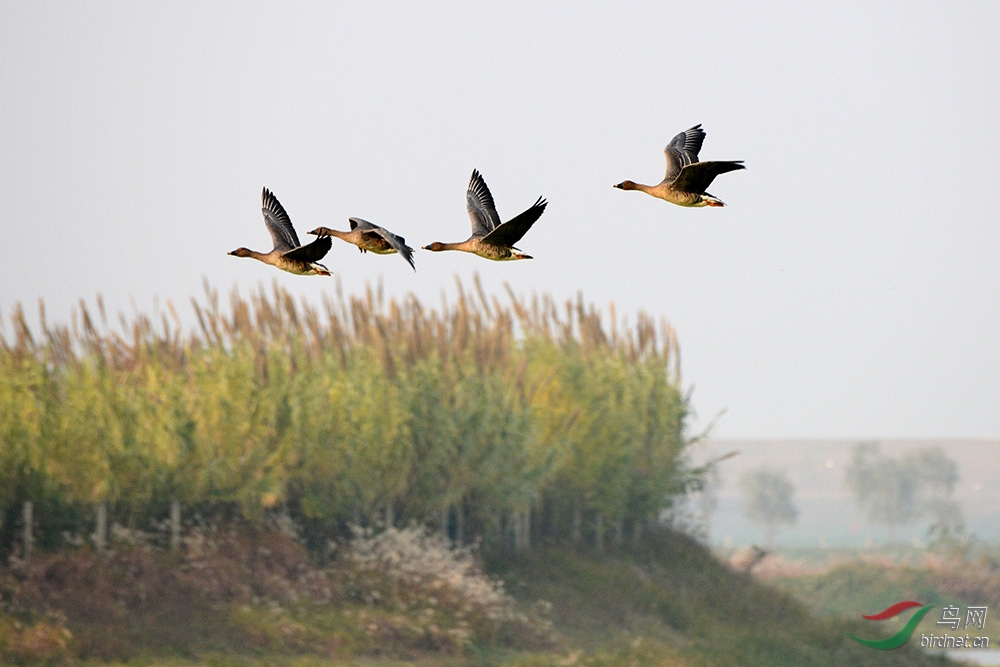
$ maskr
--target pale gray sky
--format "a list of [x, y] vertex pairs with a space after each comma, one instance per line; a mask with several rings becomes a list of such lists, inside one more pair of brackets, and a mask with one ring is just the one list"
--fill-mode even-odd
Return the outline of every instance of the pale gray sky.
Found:
[[[434, 304], [477, 270], [487, 290], [498, 293], [506, 281], [522, 296], [544, 291], [561, 300], [576, 295], [628, 315], [640, 310], [668, 319], [679, 332], [684, 376], [702, 424], [723, 408], [719, 437], [911, 437], [1000, 435], [1000, 237], [996, 201], [1000, 148], [998, 2], [714, 3], [577, 3], [367, 3], [3, 2], [0, 27], [0, 226], [0, 317], [44, 297], [51, 319], [66, 321], [75, 302], [102, 294], [111, 311], [141, 309], [202, 295], [202, 277], [224, 292], [235, 286], [245, 293], [273, 280], [313, 303], [335, 287], [332, 279], [293, 276], [225, 253], [238, 246], [270, 249], [260, 213], [260, 187], [274, 189], [301, 234], [321, 224], [343, 228], [349, 216], [363, 217], [404, 235], [412, 246], [466, 238], [469, 231], [464, 192], [472, 168], [482, 170], [505, 220], [546, 195], [550, 207], [520, 245], [534, 261], [497, 264], [462, 254], [417, 252], [417, 274], [397, 257], [364, 256], [338, 240], [326, 260], [350, 294], [381, 278], [388, 296], [413, 292]], [[744, 159], [748, 170], [719, 177], [711, 191], [730, 206], [688, 210], [611, 186], [626, 178], [654, 184], [663, 176], [662, 148], [674, 134], [698, 122], [708, 131], [701, 159]]]

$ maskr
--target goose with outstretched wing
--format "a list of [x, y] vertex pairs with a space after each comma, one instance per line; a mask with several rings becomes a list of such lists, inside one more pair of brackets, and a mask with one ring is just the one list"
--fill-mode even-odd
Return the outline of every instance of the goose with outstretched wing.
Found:
[[743, 161], [713, 161], [699, 162], [698, 155], [705, 137], [705, 133], [699, 124], [675, 136], [665, 148], [666, 170], [664, 178], [659, 184], [652, 186], [626, 180], [613, 186], [625, 190], [638, 190], [672, 203], [686, 207], [725, 206], [723, 202], [706, 191], [716, 177], [721, 174], [736, 170], [744, 169]]
[[329, 251], [332, 245], [331, 237], [320, 237], [306, 245], [301, 245], [287, 213], [273, 193], [265, 187], [262, 192], [262, 211], [266, 226], [273, 242], [273, 249], [266, 253], [256, 251], [241, 247], [227, 254], [240, 257], [250, 257], [290, 273], [301, 275], [331, 275], [330, 271], [319, 262]]
[[403, 257], [415, 271], [415, 264], [413, 256], [413, 249], [406, 244], [404, 238], [391, 232], [380, 226], [360, 218], [352, 217], [348, 219], [352, 231], [346, 232], [324, 227], [319, 227], [309, 232], [309, 234], [325, 237], [336, 237], [357, 246], [362, 253], [369, 252], [380, 254], [392, 254], [397, 253]]
[[490, 260], [501, 261], [533, 258], [514, 247], [543, 213], [547, 205], [547, 201], [541, 197], [528, 209], [506, 222], [501, 223], [493, 198], [485, 181], [478, 170], [473, 170], [467, 190], [467, 210], [471, 221], [472, 235], [465, 241], [452, 243], [434, 242], [422, 248], [435, 252], [453, 250], [468, 252]]

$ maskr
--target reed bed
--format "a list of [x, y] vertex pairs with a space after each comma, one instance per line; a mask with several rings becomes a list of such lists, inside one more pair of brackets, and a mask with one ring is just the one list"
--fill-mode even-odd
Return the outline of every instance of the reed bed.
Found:
[[[244, 297], [234, 290], [224, 308], [216, 288], [191, 301], [197, 327], [185, 330], [172, 303], [156, 318], [138, 314], [110, 323], [100, 296], [94, 311], [81, 301], [68, 324], [50, 324], [40, 302], [38, 330], [31, 330], [18, 303], [0, 333], [0, 518], [9, 529], [17, 524], [20, 502], [33, 501], [40, 544], [56, 547], [65, 535], [88, 535], [97, 504], [105, 505], [116, 522], [142, 529], [162, 520], [170, 502], [180, 501], [187, 516], [221, 516], [253, 524], [278, 511], [293, 518], [316, 549], [351, 525], [421, 523], [446, 533], [461, 543], [481, 538], [488, 545], [525, 548], [537, 539], [603, 541], [606, 527], [614, 540], [656, 518], [699, 474], [685, 466], [687, 398], [681, 390], [676, 336], [670, 326], [642, 314], [629, 326], [578, 298], [559, 305], [548, 296], [488, 296], [476, 278], [470, 287], [458, 282], [456, 296], [431, 309], [412, 296], [387, 300], [378, 286], [348, 297], [338, 289], [318, 305], [297, 300], [276, 283]], [[6, 530], [4, 548], [13, 549], [13, 531]]]

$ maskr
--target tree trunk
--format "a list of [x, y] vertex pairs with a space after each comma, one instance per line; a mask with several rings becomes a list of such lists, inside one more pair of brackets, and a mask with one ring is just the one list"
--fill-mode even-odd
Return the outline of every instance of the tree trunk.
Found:
[[172, 500], [170, 510], [170, 552], [175, 553], [179, 552], [181, 527], [181, 509], [179, 500]]
[[604, 527], [603, 514], [598, 514], [595, 518], [595, 548], [600, 551], [604, 549]]
[[97, 506], [95, 531], [93, 535], [93, 539], [95, 547], [98, 552], [103, 554], [107, 548], [107, 538], [108, 534], [107, 523], [107, 506], [105, 502], [102, 502]]
[[460, 546], [465, 542], [464, 510], [464, 505], [460, 501], [456, 507], [456, 534], [455, 543]]
[[492, 516], [492, 531], [491, 538], [495, 547], [503, 551], [506, 551], [506, 540], [503, 523], [503, 516], [501, 512], [494, 512]]
[[530, 548], [530, 514], [526, 512], [517, 513], [513, 518], [513, 526], [514, 548], [515, 553], [522, 553]]
[[578, 500], [575, 504], [572, 520], [572, 542], [575, 544], [579, 544], [582, 540], [582, 509]]
[[633, 524], [632, 535], [632, 544], [633, 548], [637, 549], [640, 545], [642, 534], [643, 522], [638, 520]]
[[620, 549], [623, 543], [624, 529], [624, 520], [620, 518], [615, 521], [613, 542], [616, 549]]
[[23, 535], [23, 546], [24, 560], [27, 562], [31, 560], [33, 543], [34, 542], [33, 533], [33, 505], [32, 501], [25, 501], [23, 507], [23, 522], [24, 526]]
[[525, 551], [530, 550], [531, 544], [531, 527], [532, 523], [531, 518], [531, 510], [528, 508], [522, 516], [522, 530], [523, 534], [522, 543], [522, 549]]

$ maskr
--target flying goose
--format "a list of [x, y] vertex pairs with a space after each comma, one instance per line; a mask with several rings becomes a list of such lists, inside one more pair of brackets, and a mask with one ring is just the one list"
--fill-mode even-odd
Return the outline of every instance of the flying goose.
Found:
[[309, 232], [309, 234], [325, 237], [336, 237], [357, 246], [362, 253], [369, 251], [378, 254], [386, 254], [399, 253], [415, 271], [415, 265], [412, 253], [413, 249], [406, 245], [404, 238], [392, 233], [380, 226], [360, 218], [352, 217], [349, 220], [351, 231], [347, 232], [340, 231], [325, 227], [319, 227]]
[[472, 253], [484, 258], [497, 261], [525, 259], [533, 259], [514, 247], [541, 215], [547, 206], [546, 200], [541, 197], [528, 209], [510, 220], [501, 224], [492, 196], [481, 174], [474, 169], [467, 190], [467, 210], [471, 220], [472, 234], [468, 240], [455, 243], [434, 242], [422, 248], [432, 251], [458, 250]]
[[290, 273], [301, 275], [331, 275], [329, 270], [317, 262], [326, 255], [332, 246], [331, 237], [320, 237], [307, 245], [301, 245], [288, 215], [273, 193], [265, 187], [262, 192], [262, 211], [266, 226], [271, 236], [274, 248], [269, 252], [263, 253], [241, 247], [227, 254], [240, 257], [250, 257]]
[[625, 190], [639, 190], [653, 196], [675, 204], [688, 207], [721, 206], [725, 205], [722, 201], [705, 191], [719, 174], [745, 168], [741, 161], [714, 161], [698, 162], [698, 155], [705, 137], [705, 133], [699, 124], [676, 135], [664, 149], [666, 160], [666, 171], [664, 179], [655, 186], [646, 185], [627, 180], [613, 186]]

